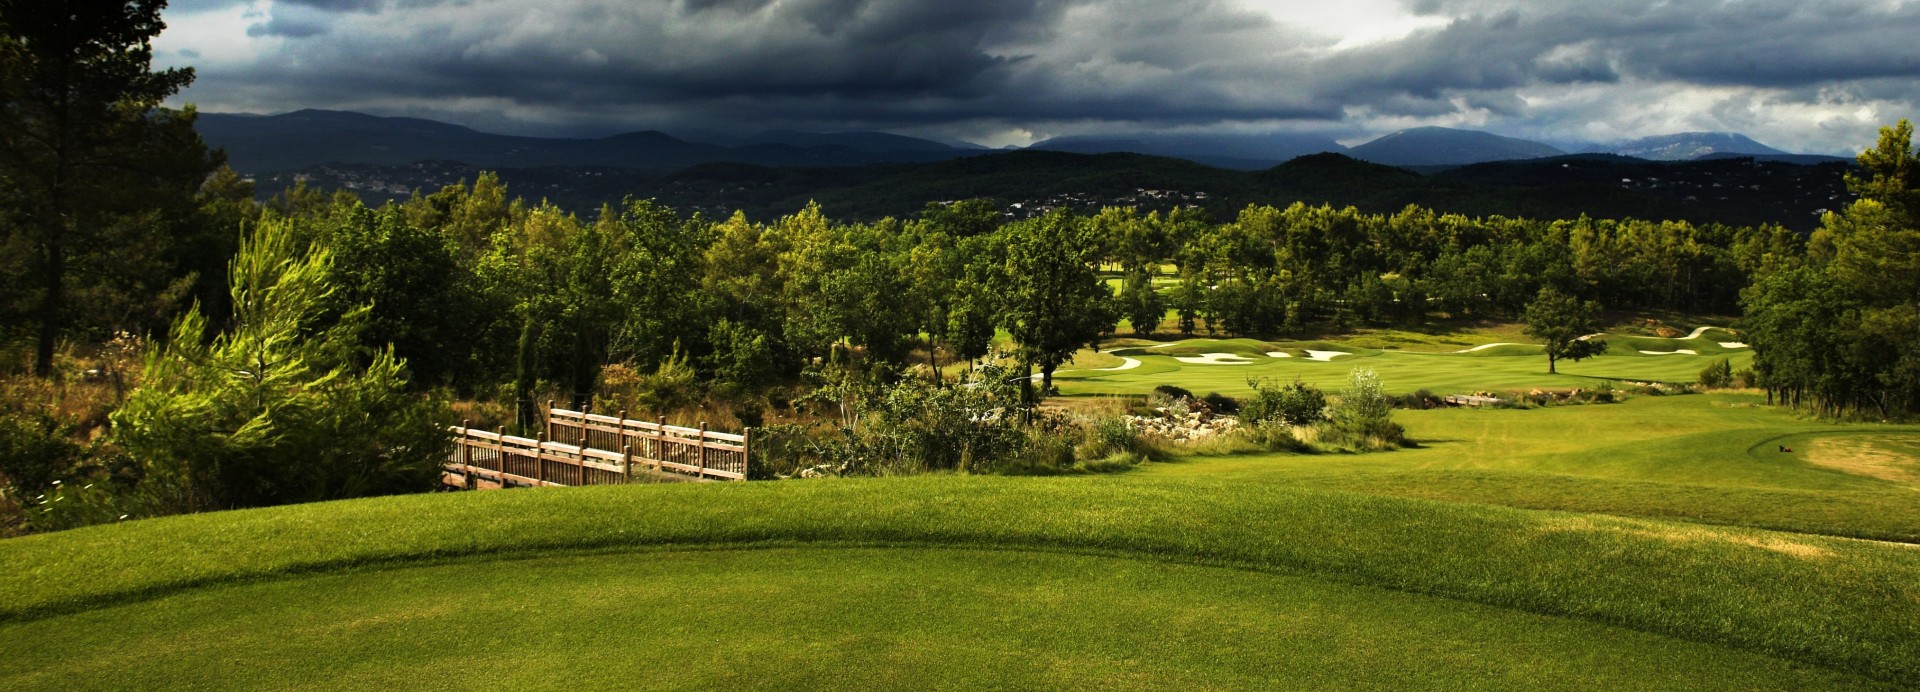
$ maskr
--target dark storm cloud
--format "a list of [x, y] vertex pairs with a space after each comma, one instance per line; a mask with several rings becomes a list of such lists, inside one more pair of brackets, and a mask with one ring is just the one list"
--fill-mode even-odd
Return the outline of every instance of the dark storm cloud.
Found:
[[280, 6], [264, 21], [250, 25], [247, 29], [247, 35], [251, 37], [272, 36], [291, 38], [305, 38], [327, 34], [335, 22], [327, 11], [312, 9], [300, 6]]
[[[247, 33], [280, 39], [246, 62], [203, 64], [193, 99], [260, 110], [317, 106], [433, 114], [478, 113], [552, 127], [580, 129], [715, 123], [823, 129], [981, 123], [1050, 130], [1218, 125], [1275, 121], [1351, 128], [1355, 117], [1444, 121], [1469, 116], [1499, 121], [1622, 118], [1623, 102], [1693, 89], [1766, 89], [1771, 101], [1805, 105], [1920, 101], [1914, 77], [1920, 76], [1920, 3], [1826, 0], [1745, 2], [1420, 0], [1403, 7], [1444, 21], [1401, 37], [1353, 47], [1237, 0], [983, 0], [956, 3], [909, 0], [556, 0], [534, 3], [499, 0], [279, 0]], [[1766, 104], [1729, 98], [1717, 106], [1729, 115]], [[174, 8], [203, 11], [234, 4], [191, 0]], [[1568, 94], [1555, 104], [1523, 93]], [[1621, 98], [1575, 98], [1598, 88]]]

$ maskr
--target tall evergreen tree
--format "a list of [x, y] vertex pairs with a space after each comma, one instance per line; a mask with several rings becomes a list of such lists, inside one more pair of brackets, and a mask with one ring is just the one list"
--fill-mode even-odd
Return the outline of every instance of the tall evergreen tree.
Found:
[[31, 237], [38, 331], [34, 367], [37, 374], [50, 375], [55, 344], [68, 324], [67, 303], [74, 255], [104, 249], [98, 239], [116, 214], [156, 208], [148, 193], [171, 184], [188, 200], [214, 164], [192, 127], [195, 112], [164, 110], [160, 104], [194, 79], [190, 67], [153, 71], [151, 41], [165, 26], [160, 17], [165, 0], [0, 0], [0, 113], [0, 207], [10, 227]]

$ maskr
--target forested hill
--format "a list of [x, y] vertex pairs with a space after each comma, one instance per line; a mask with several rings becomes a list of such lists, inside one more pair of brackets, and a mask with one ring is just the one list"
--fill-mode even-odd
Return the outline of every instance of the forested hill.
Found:
[[[1413, 204], [1453, 213], [1548, 218], [1641, 218], [1739, 225], [1778, 224], [1801, 230], [1817, 227], [1820, 211], [1845, 207], [1844, 164], [1805, 165], [1737, 159], [1659, 163], [1609, 155], [1582, 155], [1466, 166], [1426, 175], [1328, 153], [1303, 157], [1264, 171], [1228, 171], [1178, 159], [1130, 154], [1089, 155], [1044, 151], [1020, 151], [933, 162], [846, 167], [773, 167], [742, 164], [705, 164], [664, 175], [609, 167], [512, 167], [495, 169], [515, 193], [590, 214], [603, 203], [629, 195], [654, 199], [678, 209], [722, 216], [738, 209], [759, 220], [790, 213], [815, 200], [837, 219], [860, 220], [909, 215], [935, 201], [986, 198], [1018, 217], [1061, 206], [1082, 209], [1124, 204], [1150, 209], [1197, 205], [1224, 219], [1249, 204], [1325, 203], [1387, 213]], [[336, 165], [308, 167], [296, 173], [261, 176], [258, 191], [269, 196], [304, 178], [313, 187], [350, 189], [372, 203], [475, 178], [482, 168], [455, 162], [422, 162], [405, 165]]]

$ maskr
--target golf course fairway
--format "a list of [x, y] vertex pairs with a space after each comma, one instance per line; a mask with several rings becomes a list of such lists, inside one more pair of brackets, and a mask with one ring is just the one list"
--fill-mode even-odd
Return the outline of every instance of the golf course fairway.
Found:
[[412, 495], [150, 519], [0, 540], [0, 687], [23, 690], [167, 687], [385, 689], [397, 686], [595, 688], [776, 687], [1456, 687], [1728, 689], [1898, 687], [1920, 677], [1920, 493], [1908, 475], [1920, 428], [1841, 425], [1799, 418], [1739, 393], [1633, 398], [1623, 403], [1522, 410], [1399, 411], [1419, 448], [1386, 453], [1185, 457], [1123, 473], [1037, 477], [945, 475], [717, 484], [670, 484]]

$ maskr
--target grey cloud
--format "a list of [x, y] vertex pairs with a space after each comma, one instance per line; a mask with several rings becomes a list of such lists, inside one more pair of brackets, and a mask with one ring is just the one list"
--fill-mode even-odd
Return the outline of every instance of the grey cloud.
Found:
[[[1610, 119], [1624, 129], [1647, 119], [1627, 112], [1636, 100], [1658, 99], [1692, 88], [1766, 91], [1748, 104], [1731, 99], [1701, 108], [1703, 122], [1733, 122], [1765, 104], [1831, 105], [1846, 99], [1882, 104], [1920, 101], [1920, 45], [1909, 38], [1920, 28], [1920, 4], [1834, 0], [1685, 3], [1650, 0], [1413, 0], [1408, 10], [1450, 21], [1393, 41], [1336, 51], [1329, 40], [1228, 0], [980, 0], [972, 3], [895, 0], [553, 0], [532, 4], [504, 0], [280, 0], [248, 33], [294, 38], [249, 64], [203, 66], [192, 99], [258, 111], [313, 106], [452, 115], [464, 111], [573, 131], [687, 124], [808, 128], [1027, 128], [1047, 131], [1219, 126], [1269, 122], [1345, 131], [1367, 126], [1353, 117], [1440, 122], [1472, 116], [1512, 130]], [[189, 0], [175, 9], [213, 7], [217, 0]]]

